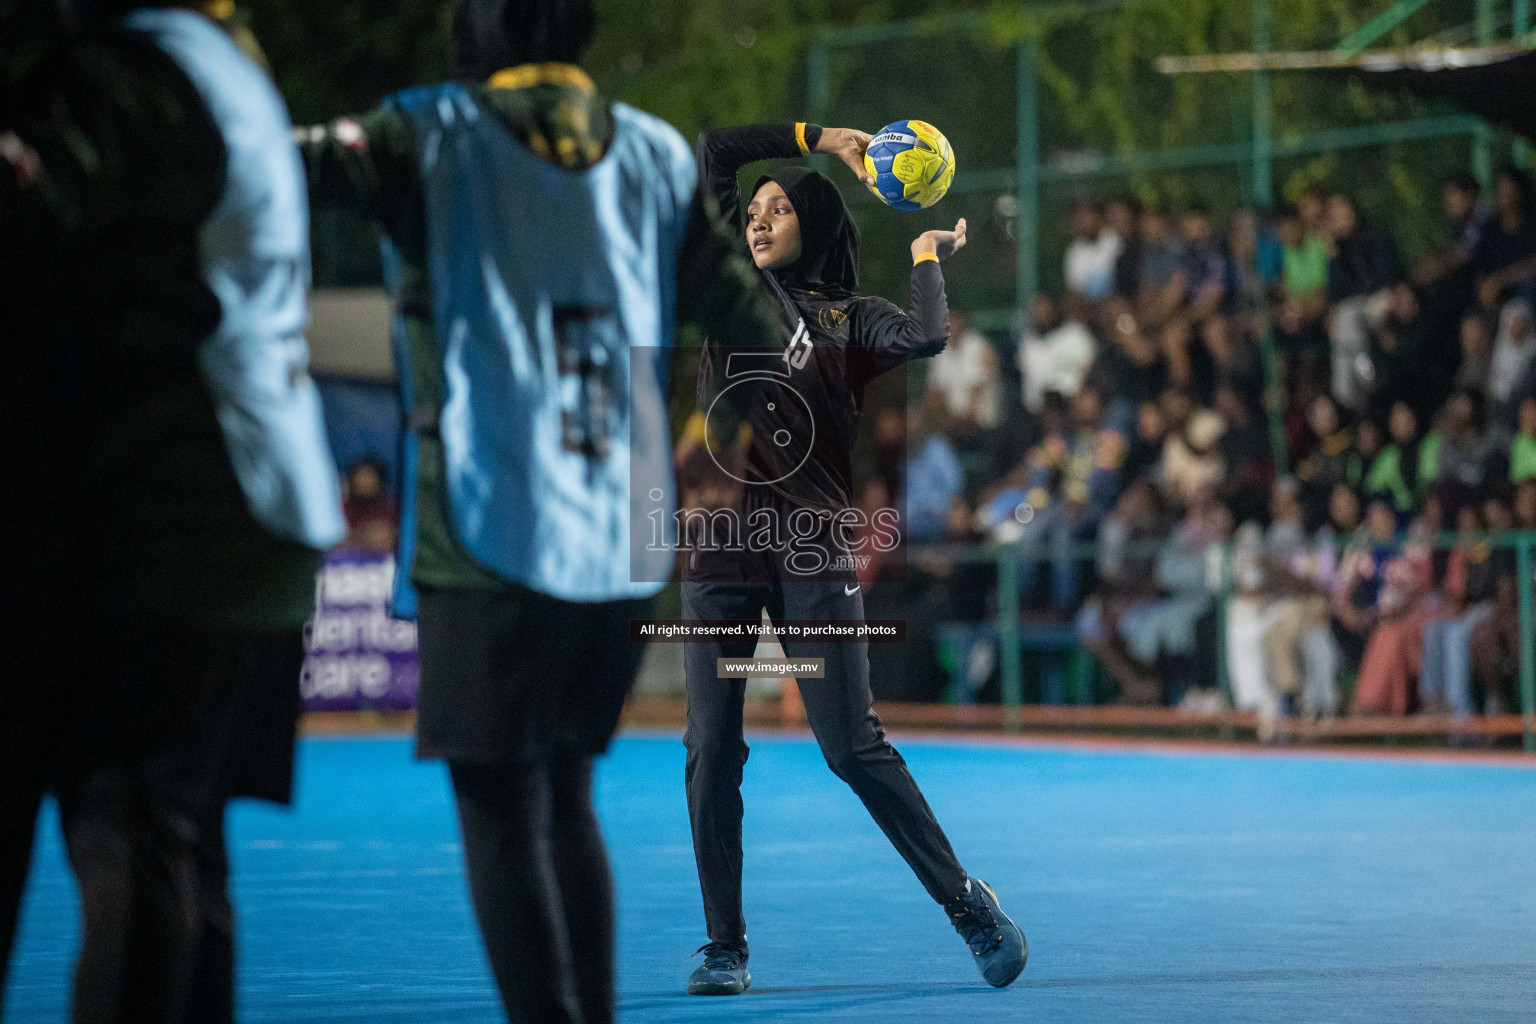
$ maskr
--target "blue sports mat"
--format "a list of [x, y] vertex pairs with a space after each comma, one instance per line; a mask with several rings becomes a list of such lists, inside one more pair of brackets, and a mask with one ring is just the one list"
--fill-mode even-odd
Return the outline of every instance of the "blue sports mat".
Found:
[[[1023, 979], [1005, 992], [986, 988], [945, 919], [807, 738], [755, 736], [746, 778], [746, 895], [755, 987], [742, 999], [686, 998], [681, 990], [703, 930], [682, 790], [683, 748], [676, 736], [621, 738], [602, 767], [598, 792], [619, 886], [621, 1021], [947, 1021], [1138, 1022], [1507, 1022], [1536, 1020], [1536, 772], [1527, 768], [1318, 758], [1110, 752], [907, 738], [898, 743], [969, 871], [990, 881], [1030, 937], [1033, 955]], [[302, 744], [296, 813], [242, 804], [231, 818], [242, 944], [241, 1017], [248, 1022], [470, 1024], [502, 1020], [467, 904], [450, 795], [441, 765], [414, 763], [403, 739], [318, 739]], [[51, 810], [42, 829], [7, 1001], [6, 1022], [63, 1021], [76, 924], [75, 899]]]

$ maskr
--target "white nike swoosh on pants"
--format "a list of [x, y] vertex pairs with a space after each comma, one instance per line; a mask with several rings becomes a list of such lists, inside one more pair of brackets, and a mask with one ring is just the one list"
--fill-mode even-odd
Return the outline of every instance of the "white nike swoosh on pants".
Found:
[[858, 591], [858, 585], [857, 584], [850, 586], [845, 586], [845, 596], [851, 596]]

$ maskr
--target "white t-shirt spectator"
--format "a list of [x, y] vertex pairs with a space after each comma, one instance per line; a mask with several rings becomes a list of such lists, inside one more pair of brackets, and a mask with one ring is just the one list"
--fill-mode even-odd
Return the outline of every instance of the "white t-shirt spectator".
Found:
[[964, 422], [971, 422], [983, 429], [994, 429], [1001, 420], [1000, 378], [996, 351], [986, 337], [974, 330], [966, 330], [932, 359], [927, 387], [942, 393], [946, 411], [951, 417]]
[[1116, 263], [1123, 247], [1123, 241], [1117, 232], [1107, 227], [1102, 229], [1095, 240], [1076, 238], [1068, 246], [1064, 260], [1065, 279], [1068, 286], [1078, 292], [1091, 302], [1097, 302], [1107, 297], [1113, 288]]
[[1074, 320], [1067, 320], [1042, 336], [1026, 335], [1018, 345], [1016, 360], [1022, 382], [1022, 399], [1027, 410], [1034, 415], [1040, 412], [1046, 392], [1055, 391], [1068, 397], [1076, 394], [1096, 354], [1097, 345], [1093, 335], [1083, 324]]

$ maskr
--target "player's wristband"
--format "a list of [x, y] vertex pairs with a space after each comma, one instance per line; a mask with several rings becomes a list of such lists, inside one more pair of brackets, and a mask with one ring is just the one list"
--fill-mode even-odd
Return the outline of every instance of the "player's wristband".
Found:
[[940, 262], [936, 253], [932, 252], [923, 252], [914, 257], [914, 267], [922, 262], [930, 260], [937, 263]]

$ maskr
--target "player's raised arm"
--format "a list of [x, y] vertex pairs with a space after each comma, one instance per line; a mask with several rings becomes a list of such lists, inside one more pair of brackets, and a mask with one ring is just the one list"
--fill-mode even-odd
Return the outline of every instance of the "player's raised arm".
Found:
[[948, 339], [949, 319], [942, 264], [966, 243], [966, 221], [961, 217], [953, 230], [932, 230], [921, 233], [911, 244], [913, 263], [909, 283], [909, 303], [906, 313], [883, 301], [861, 319], [855, 342], [868, 351], [869, 377], [876, 376], [910, 359], [930, 357], [943, 350]]
[[862, 182], [869, 183], [870, 178], [863, 165], [863, 154], [872, 136], [856, 129], [828, 128], [806, 122], [790, 124], [760, 124], [710, 130], [700, 134], [697, 145], [701, 185], [713, 196], [723, 221], [739, 230], [742, 222], [737, 172], [745, 165], [762, 160], [803, 156], [812, 153], [826, 153], [841, 158]]

